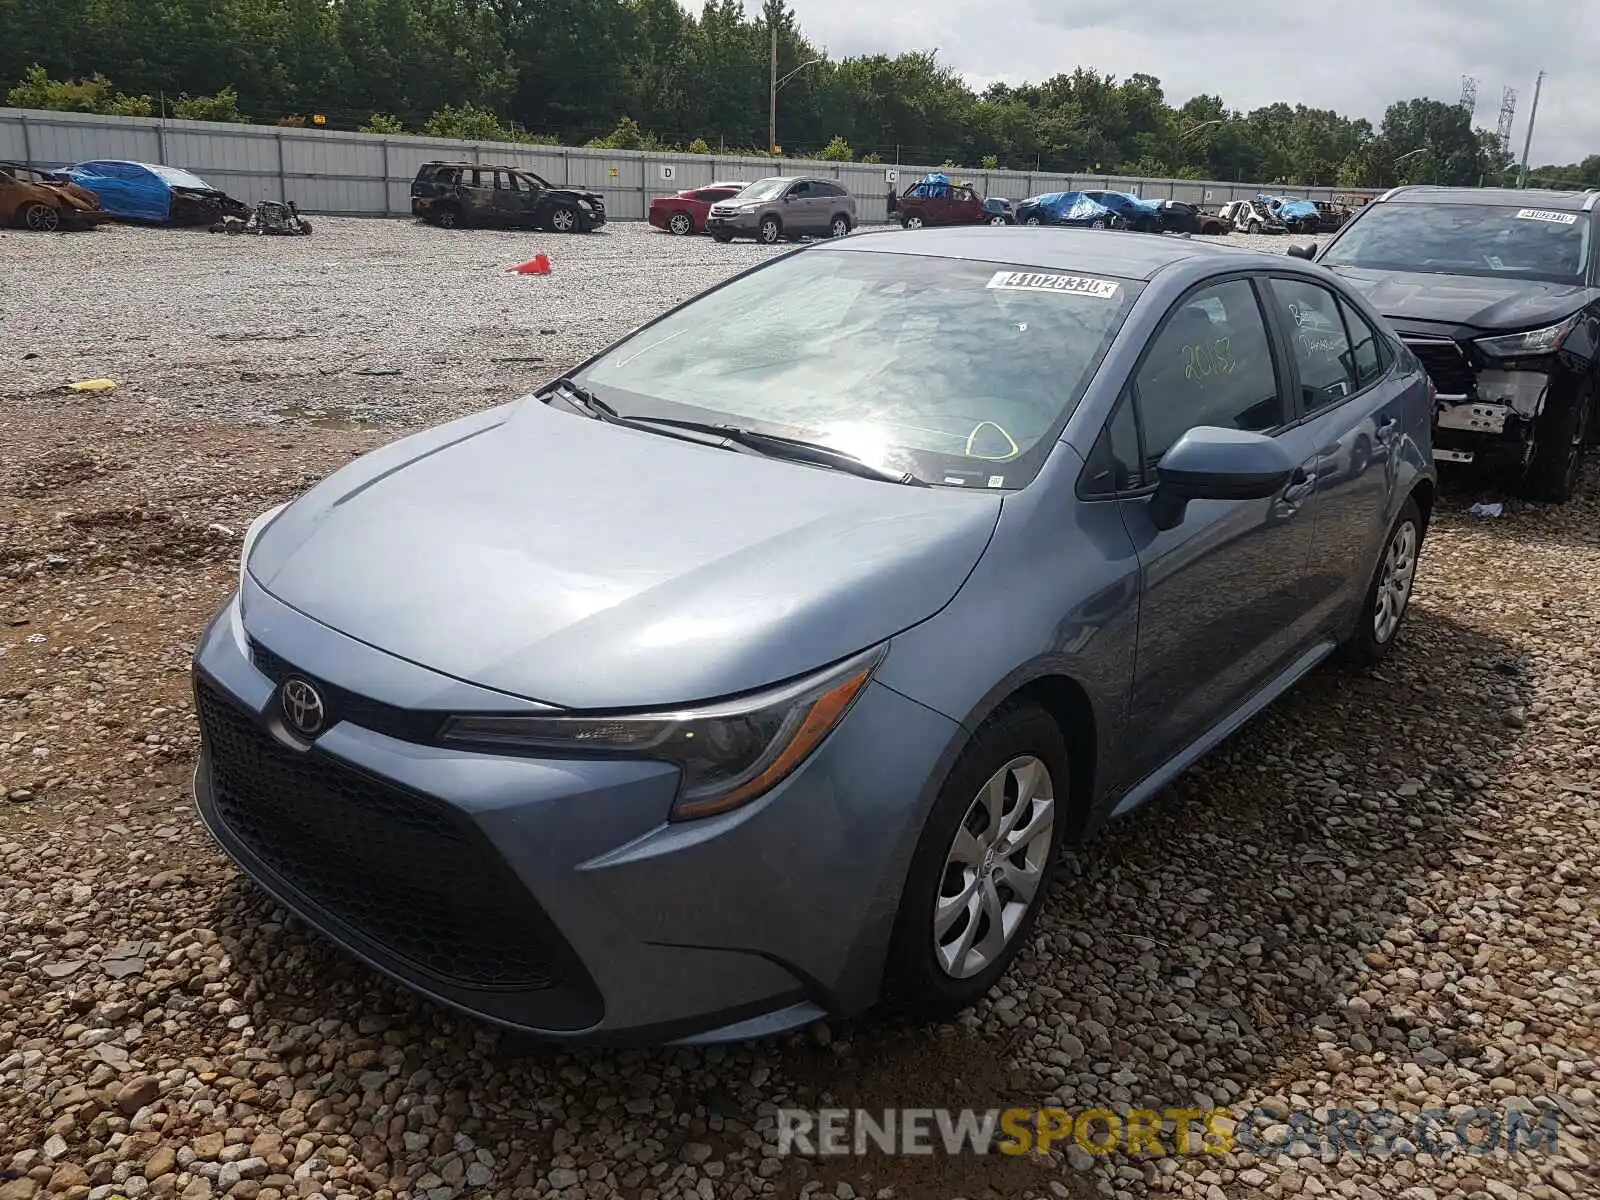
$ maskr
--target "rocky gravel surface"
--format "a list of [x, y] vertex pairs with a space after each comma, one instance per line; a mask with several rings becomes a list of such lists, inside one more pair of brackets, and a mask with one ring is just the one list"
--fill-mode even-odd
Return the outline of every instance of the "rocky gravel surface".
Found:
[[[0, 934], [0, 1200], [291, 1200], [882, 1197], [922, 1200], [1168, 1195], [1210, 1200], [1306, 1195], [1372, 1200], [1561, 1200], [1600, 1194], [1600, 473], [1590, 466], [1585, 500], [1557, 509], [1512, 504], [1498, 520], [1471, 516], [1465, 487], [1446, 495], [1425, 547], [1415, 604], [1393, 658], [1376, 672], [1324, 669], [1072, 864], [1016, 970], [981, 1007], [946, 1028], [838, 1021], [763, 1045], [653, 1051], [574, 1051], [522, 1044], [391, 988], [276, 909], [211, 844], [188, 807], [196, 738], [185, 667], [198, 630], [231, 589], [240, 534], [251, 517], [411, 423], [500, 399], [521, 380], [472, 365], [485, 347], [511, 354], [548, 338], [552, 369], [760, 250], [680, 242], [624, 227], [555, 256], [558, 275], [540, 281], [497, 274], [537, 239], [467, 233], [442, 252], [438, 233], [397, 223], [321, 222], [312, 240], [283, 243], [111, 229], [101, 240], [0, 238], [0, 257], [69, 274], [56, 305], [30, 308], [0, 353]], [[805, 1158], [777, 1153], [778, 1107], [1224, 1108], [1268, 1142], [1333, 1110], [1553, 1115], [1556, 1147], [1478, 1154], [1403, 1137], [1370, 1154], [1236, 1146], [1226, 1153], [1148, 1153], [1095, 1156], [1065, 1141], [1049, 1156]], [[238, 378], [277, 365], [307, 383], [311, 407], [404, 390], [396, 403], [366, 401], [374, 429], [296, 411], [272, 427], [248, 423], [289, 402], [290, 383]], [[319, 304], [286, 343], [204, 341], [210, 303], [239, 316]], [[603, 331], [536, 333], [579, 297]], [[413, 252], [442, 271], [434, 324], [408, 263]], [[62, 380], [105, 374], [126, 385], [99, 400], [54, 391]], [[127, 247], [93, 268], [68, 263], [81, 245]], [[401, 366], [403, 376], [344, 378], [358, 361]], [[212, 300], [153, 305], [179, 282]], [[145, 330], [149, 344], [118, 340], [116, 323]], [[402, 333], [370, 312], [414, 316]]]

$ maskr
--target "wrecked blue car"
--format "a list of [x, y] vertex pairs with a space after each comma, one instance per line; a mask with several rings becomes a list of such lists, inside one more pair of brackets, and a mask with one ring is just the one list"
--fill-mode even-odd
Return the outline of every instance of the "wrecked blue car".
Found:
[[166, 165], [117, 160], [94, 160], [70, 166], [63, 173], [75, 183], [94, 193], [107, 213], [115, 220], [166, 225], [215, 225], [227, 217], [248, 218], [251, 208], [186, 170]]
[[1120, 227], [1122, 221], [1113, 210], [1093, 199], [1086, 192], [1066, 191], [1043, 194], [1023, 200], [1015, 207], [1014, 220], [1016, 224], [1070, 226], [1099, 229]]
[[1161, 227], [1159, 202], [1144, 200], [1130, 193], [1115, 191], [1087, 191], [1085, 195], [1116, 213], [1127, 228], [1141, 232], [1159, 232]]

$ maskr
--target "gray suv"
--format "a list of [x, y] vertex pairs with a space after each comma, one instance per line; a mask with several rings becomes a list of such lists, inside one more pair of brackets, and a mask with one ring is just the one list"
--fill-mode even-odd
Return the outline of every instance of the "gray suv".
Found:
[[718, 242], [729, 242], [735, 237], [750, 237], [769, 245], [785, 238], [796, 240], [805, 235], [838, 237], [849, 233], [856, 223], [855, 199], [842, 185], [832, 180], [810, 177], [778, 177], [758, 179], [730, 200], [712, 206], [707, 221], [707, 229]]

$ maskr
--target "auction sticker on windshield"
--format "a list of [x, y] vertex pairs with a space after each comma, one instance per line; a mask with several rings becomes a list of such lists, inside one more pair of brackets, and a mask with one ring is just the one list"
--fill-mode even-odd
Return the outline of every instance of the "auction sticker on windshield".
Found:
[[990, 289], [1050, 292], [1091, 296], [1111, 300], [1118, 294], [1118, 284], [1111, 280], [1050, 273], [1019, 271], [997, 271], [986, 286]]
[[1523, 208], [1516, 213], [1516, 219], [1541, 221], [1569, 226], [1575, 224], [1577, 220], [1576, 214], [1570, 213]]

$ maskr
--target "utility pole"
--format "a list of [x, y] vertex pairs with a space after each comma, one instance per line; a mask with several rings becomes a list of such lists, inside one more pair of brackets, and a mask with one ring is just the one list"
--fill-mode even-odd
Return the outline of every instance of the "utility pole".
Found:
[[769, 15], [770, 37], [769, 152], [775, 153], [777, 145], [776, 134], [777, 68], [778, 56], [778, 43], [777, 24]]
[[1533, 134], [1543, 77], [1545, 73], [1542, 69], [1536, 79], [1536, 85], [1527, 127], [1523, 152], [1520, 167], [1519, 188], [1525, 188], [1529, 169], [1529, 159]]

